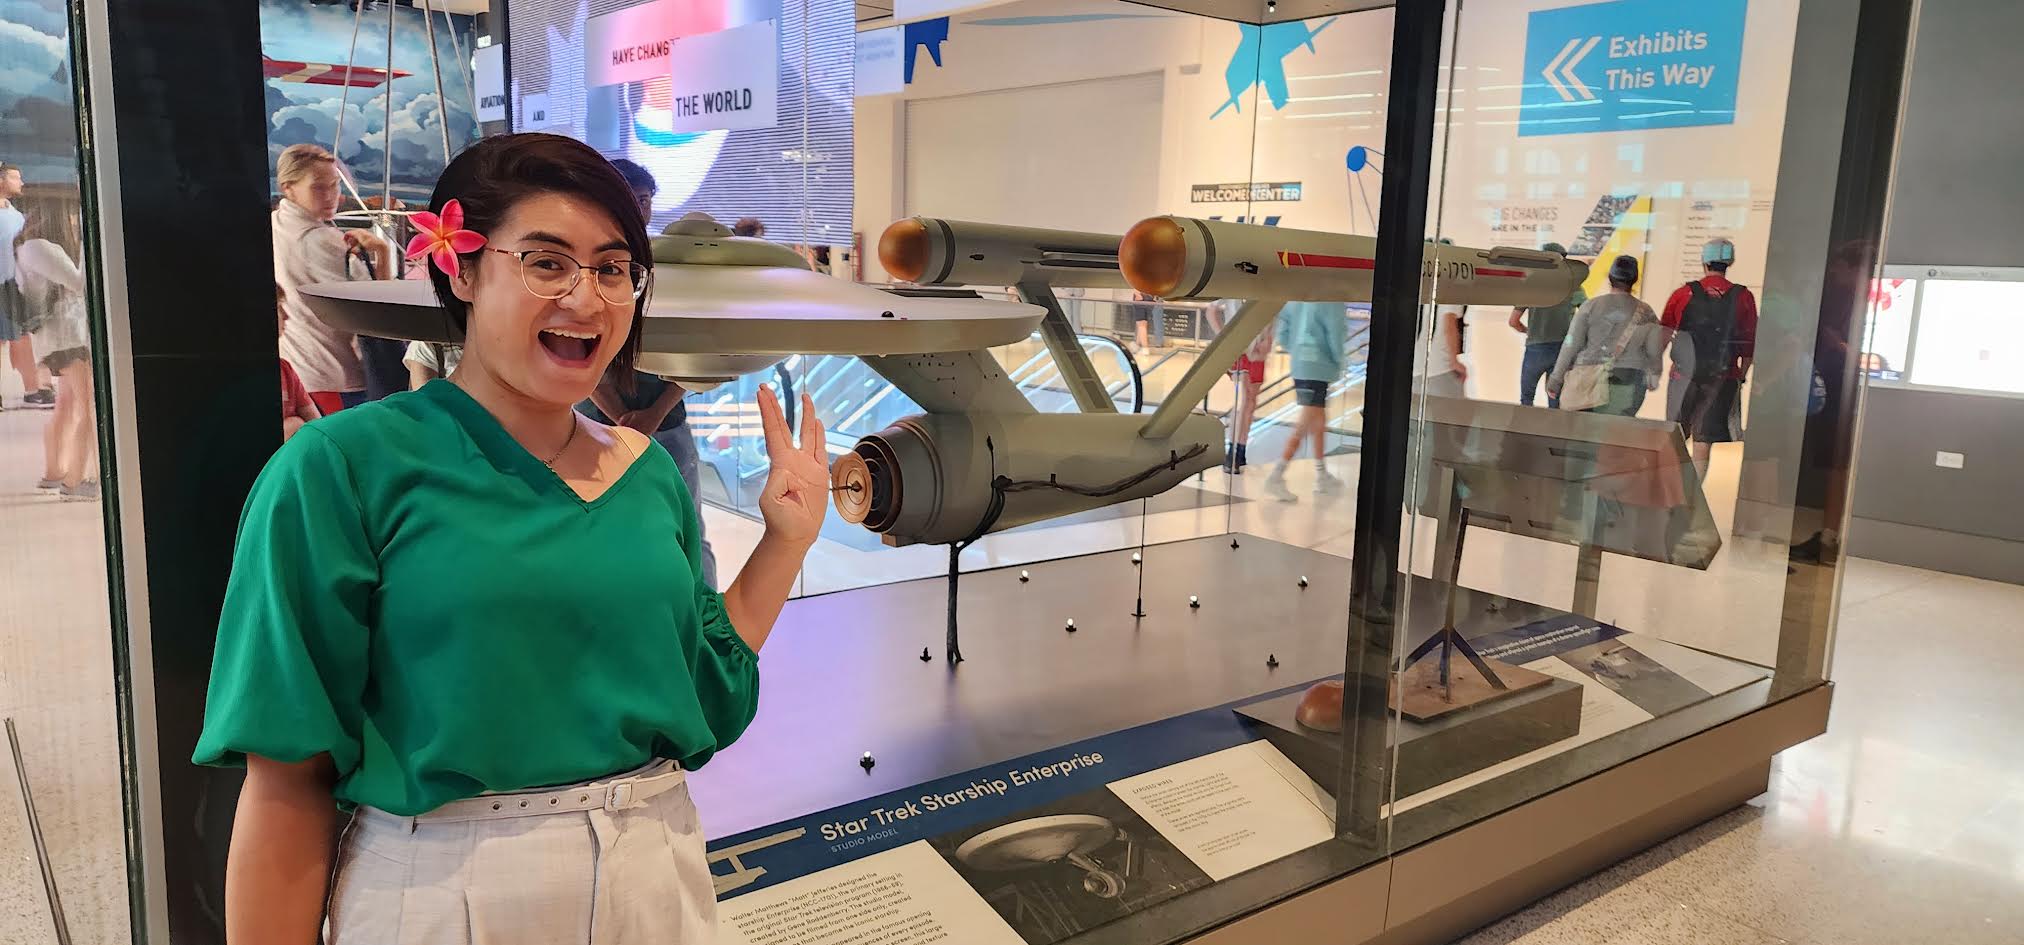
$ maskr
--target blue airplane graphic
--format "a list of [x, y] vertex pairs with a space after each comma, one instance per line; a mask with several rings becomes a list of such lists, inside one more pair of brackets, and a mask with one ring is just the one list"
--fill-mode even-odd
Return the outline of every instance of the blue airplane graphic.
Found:
[[918, 52], [925, 48], [937, 68], [943, 65], [941, 44], [949, 39], [950, 23], [948, 16], [935, 19], [915, 22], [904, 25], [903, 39], [907, 47], [904, 68], [904, 84], [913, 83]]
[[1240, 43], [1225, 71], [1225, 79], [1230, 98], [1211, 115], [1212, 120], [1234, 107], [1241, 113], [1240, 97], [1255, 84], [1262, 84], [1275, 110], [1282, 109], [1289, 100], [1290, 90], [1283, 60], [1304, 46], [1310, 51], [1319, 53], [1312, 39], [1335, 21], [1331, 17], [1310, 30], [1305, 22], [1285, 22], [1261, 26], [1240, 24], [1241, 38]]

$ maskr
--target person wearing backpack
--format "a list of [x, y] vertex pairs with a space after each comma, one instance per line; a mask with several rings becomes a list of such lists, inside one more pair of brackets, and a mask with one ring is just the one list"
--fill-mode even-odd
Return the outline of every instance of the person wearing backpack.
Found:
[[1734, 441], [1739, 437], [1740, 389], [1752, 363], [1758, 311], [1752, 291], [1726, 278], [1735, 257], [1735, 245], [1729, 238], [1715, 238], [1703, 246], [1704, 278], [1683, 285], [1672, 294], [1660, 319], [1672, 351], [1667, 418], [1680, 424], [1692, 443], [1692, 455], [1698, 471], [1706, 473], [1713, 443]]

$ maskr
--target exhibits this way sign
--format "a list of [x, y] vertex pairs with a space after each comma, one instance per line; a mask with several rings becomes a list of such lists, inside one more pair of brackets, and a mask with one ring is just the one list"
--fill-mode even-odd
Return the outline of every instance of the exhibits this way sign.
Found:
[[1526, 84], [1521, 99], [1519, 135], [1530, 136], [1728, 124], [1734, 121], [1748, 0], [1617, 0], [1609, 2], [1534, 12], [1528, 18], [1525, 63]]

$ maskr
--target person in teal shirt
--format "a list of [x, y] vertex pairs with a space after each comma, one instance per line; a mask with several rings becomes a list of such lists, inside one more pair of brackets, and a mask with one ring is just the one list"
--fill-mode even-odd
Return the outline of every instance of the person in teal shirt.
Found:
[[1298, 412], [1280, 460], [1265, 482], [1266, 493], [1283, 502], [1297, 501], [1284, 478], [1303, 441], [1311, 442], [1316, 494], [1327, 494], [1339, 491], [1342, 482], [1325, 468], [1326, 405], [1330, 386], [1342, 377], [1347, 367], [1348, 308], [1341, 302], [1287, 302], [1278, 318], [1277, 343], [1291, 355], [1291, 376]]
[[[225, 601], [197, 763], [247, 766], [227, 866], [226, 925], [230, 942], [398, 943], [482, 940], [490, 942], [709, 943], [715, 902], [697, 817], [681, 778], [737, 739], [756, 713], [759, 651], [823, 520], [828, 483], [822, 426], [805, 404], [797, 447], [770, 392], [759, 403], [773, 468], [760, 500], [766, 533], [735, 581], [721, 595], [700, 580], [700, 530], [687, 489], [666, 451], [641, 432], [592, 422], [572, 409], [604, 378], [631, 376], [652, 272], [650, 243], [621, 175], [585, 144], [555, 135], [522, 134], [482, 140], [446, 168], [430, 206], [444, 218], [417, 246], [449, 317], [466, 338], [455, 376], [308, 424], [270, 460], [247, 500]], [[342, 843], [332, 847], [341, 808], [356, 811]]]

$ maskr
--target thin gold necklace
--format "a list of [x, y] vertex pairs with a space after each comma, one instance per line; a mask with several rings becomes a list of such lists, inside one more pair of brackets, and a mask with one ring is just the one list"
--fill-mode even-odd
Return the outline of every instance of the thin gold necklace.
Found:
[[555, 465], [573, 443], [577, 431], [581, 424], [572, 410], [571, 414], [572, 422], [571, 429], [561, 448], [550, 458], [542, 462], [553, 472]]

